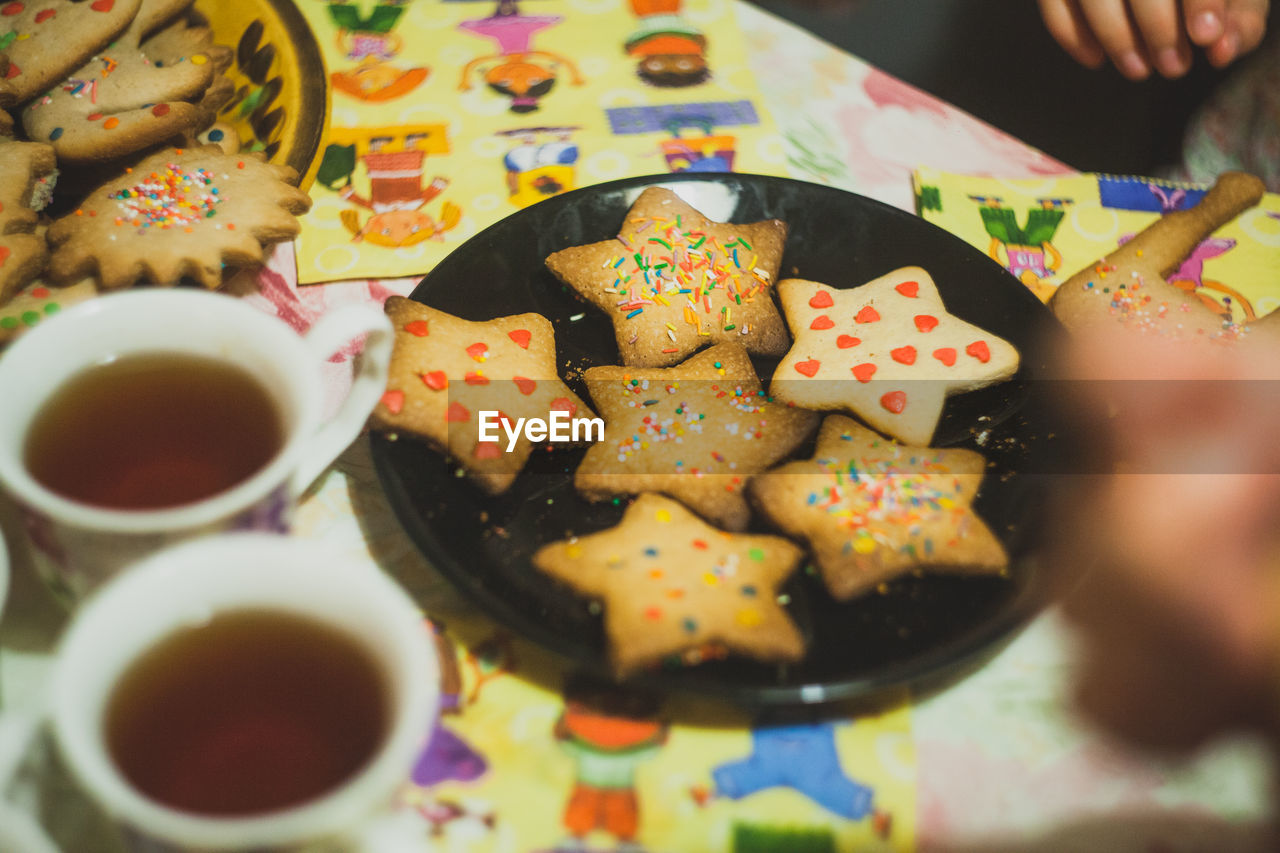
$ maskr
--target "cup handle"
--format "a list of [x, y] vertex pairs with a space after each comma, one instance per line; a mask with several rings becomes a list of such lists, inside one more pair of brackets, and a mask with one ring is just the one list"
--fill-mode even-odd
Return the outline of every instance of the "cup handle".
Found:
[[362, 354], [355, 362], [355, 373], [350, 391], [334, 416], [309, 439], [301, 463], [292, 478], [293, 494], [302, 494], [357, 437], [385, 389], [394, 336], [390, 320], [381, 311], [367, 305], [347, 305], [332, 310], [317, 321], [305, 335], [304, 342], [318, 360], [326, 360], [355, 337], [367, 334]]

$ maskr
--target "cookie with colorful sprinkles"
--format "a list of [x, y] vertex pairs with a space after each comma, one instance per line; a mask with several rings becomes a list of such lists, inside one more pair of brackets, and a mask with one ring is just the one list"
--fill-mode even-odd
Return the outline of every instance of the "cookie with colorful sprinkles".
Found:
[[1114, 251], [1079, 272], [1059, 286], [1048, 303], [1055, 316], [1070, 330], [1080, 330], [1103, 324], [1180, 341], [1199, 339], [1230, 342], [1239, 339], [1246, 327], [1235, 324], [1191, 292], [1166, 281], [1203, 240], [1261, 200], [1266, 187], [1258, 177], [1240, 172], [1225, 172], [1194, 207], [1165, 214]]
[[[594, 417], [587, 405], [558, 377], [553, 325], [542, 315], [528, 313], [479, 322], [465, 320], [400, 296], [390, 296], [383, 307], [393, 323], [395, 338], [386, 391], [372, 413], [372, 427], [384, 432], [417, 436], [456, 460], [479, 487], [492, 494], [504, 492], [520, 473], [533, 451], [533, 443], [522, 429], [513, 445], [501, 422], [514, 426], [523, 418], [549, 419], [552, 412], [564, 412], [570, 419]], [[481, 412], [491, 412], [489, 435], [499, 437], [495, 442], [480, 441]]]
[[796, 340], [774, 373], [769, 389], [776, 398], [815, 410], [846, 410], [882, 432], [905, 442], [929, 444], [948, 396], [1006, 380], [1016, 372], [1021, 358], [1013, 344], [948, 312], [931, 276], [921, 267], [902, 267], [856, 288], [838, 289], [826, 284], [799, 279], [780, 281], [777, 292]]
[[563, 249], [547, 257], [546, 265], [558, 278], [611, 317], [623, 364], [642, 366], [667, 366], [679, 363], [706, 345], [737, 341], [753, 354], [780, 355], [790, 341], [773, 297], [787, 231], [786, 223], [775, 219], [743, 224], [720, 223], [709, 219], [670, 190], [652, 186], [640, 194], [627, 213], [616, 239]]
[[757, 476], [749, 489], [755, 506], [779, 529], [808, 543], [827, 589], [837, 600], [850, 600], [904, 574], [920, 571], [973, 575], [999, 574], [1007, 570], [1008, 558], [1002, 544], [972, 508], [986, 465], [982, 455], [969, 449], [938, 449], [900, 444], [885, 438], [848, 417], [833, 414], [825, 419], [819, 431], [815, 454], [811, 459], [791, 462]]
[[751, 477], [785, 457], [810, 436], [820, 420], [818, 414], [773, 400], [765, 394], [745, 348], [736, 343], [717, 345], [672, 368], [592, 367], [583, 374], [592, 403], [605, 420], [604, 439], [589, 448], [574, 476], [575, 488], [590, 500], [604, 500], [619, 495], [656, 491], [677, 499], [712, 522], [729, 530], [745, 530], [751, 517], [744, 490]]
[[52, 148], [43, 144], [0, 140], [0, 306], [42, 271], [48, 258], [45, 238], [37, 233], [38, 211], [48, 199], [44, 189], [55, 174], [56, 162]]
[[266, 245], [292, 239], [301, 228], [296, 216], [310, 208], [310, 197], [294, 185], [298, 174], [290, 167], [266, 162], [253, 155], [227, 155], [213, 145], [192, 149], [167, 149], [151, 155], [91, 193], [74, 212], [53, 223], [47, 233], [52, 252], [48, 275], [60, 283], [96, 274], [103, 289], [116, 289], [140, 282], [171, 286], [186, 277], [212, 289], [222, 284], [224, 269], [261, 263]]
[[141, 5], [141, 0], [0, 0], [0, 49], [7, 57], [9, 65], [0, 81], [0, 103], [21, 103], [39, 95], [56, 84], [119, 36], [134, 19]]
[[611, 662], [620, 677], [671, 658], [687, 660], [700, 658], [705, 650], [721, 648], [765, 662], [792, 662], [804, 656], [804, 640], [778, 599], [778, 589], [800, 564], [803, 551], [781, 536], [727, 533], [711, 526], [674, 501], [661, 495], [643, 494], [630, 505], [618, 526], [546, 545], [533, 554], [534, 566], [584, 595], [600, 599]]
[[97, 288], [92, 280], [87, 279], [65, 287], [54, 287], [38, 278], [20, 290], [8, 301], [0, 304], [0, 348], [36, 326], [65, 309], [97, 296]]
[[118, 159], [172, 139], [192, 136], [213, 122], [218, 108], [232, 96], [235, 86], [220, 73], [232, 63], [232, 49], [214, 45], [208, 27], [192, 26], [179, 17], [190, 4], [190, 0], [143, 0], [139, 13], [121, 37], [24, 108], [21, 118], [27, 137], [52, 144], [61, 163], [68, 166]]

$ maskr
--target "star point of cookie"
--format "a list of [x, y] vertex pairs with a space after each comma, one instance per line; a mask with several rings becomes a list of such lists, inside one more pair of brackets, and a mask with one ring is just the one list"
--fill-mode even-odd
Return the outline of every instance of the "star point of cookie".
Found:
[[678, 363], [706, 345], [738, 341], [754, 354], [781, 355], [790, 340], [772, 294], [778, 273], [788, 227], [777, 219], [741, 224], [720, 223], [709, 219], [670, 190], [653, 186], [642, 192], [626, 214], [617, 238], [560, 250], [547, 258], [546, 265], [558, 278], [611, 317], [623, 364], [661, 367]]
[[628, 508], [616, 527], [543, 546], [533, 557], [534, 566], [583, 594], [600, 599], [612, 663], [620, 676], [702, 647], [722, 645], [732, 652], [766, 662], [796, 661], [804, 655], [804, 643], [799, 631], [778, 601], [778, 589], [799, 565], [804, 554], [796, 545], [779, 536], [727, 533], [707, 524], [675, 501], [657, 494], [642, 494]]
[[917, 570], [962, 574], [998, 574], [1007, 569], [1008, 559], [1002, 544], [972, 508], [987, 463], [980, 454], [969, 449], [934, 449], [897, 443], [845, 416], [832, 415], [823, 420], [813, 458], [791, 462], [756, 477], [750, 489], [754, 503], [780, 530], [807, 541], [827, 588], [837, 600], [847, 600], [872, 591], [881, 584]]
[[492, 412], [513, 427], [523, 418], [549, 419], [552, 412], [563, 412], [571, 419], [593, 417], [589, 407], [558, 377], [553, 326], [543, 315], [529, 313], [476, 322], [465, 320], [400, 296], [390, 296], [384, 305], [396, 335], [386, 391], [372, 414], [373, 426], [381, 431], [414, 434], [454, 458], [480, 487], [495, 495], [510, 487], [533, 452], [533, 442], [522, 431], [511, 448], [505, 426], [488, 432], [499, 436], [498, 442], [480, 441], [481, 412]]
[[838, 289], [813, 281], [791, 278], [778, 283], [778, 293], [796, 340], [775, 371], [769, 390], [777, 397], [814, 410], [847, 410], [886, 434], [910, 443], [927, 444], [931, 439], [948, 396], [1008, 379], [1018, 370], [1019, 353], [1011, 343], [948, 312], [930, 275], [919, 267], [903, 267], [856, 288]]
[[262, 263], [265, 246], [295, 237], [301, 227], [296, 215], [309, 209], [310, 197], [292, 184], [297, 174], [289, 167], [268, 163], [252, 155], [228, 155], [213, 145], [193, 149], [168, 149], [152, 154], [124, 174], [110, 180], [89, 195], [77, 210], [52, 224], [47, 235], [53, 252], [48, 273], [56, 281], [70, 281], [95, 274], [104, 289], [116, 289], [140, 282], [171, 286], [187, 276], [211, 289], [222, 284], [224, 268]]
[[601, 500], [622, 494], [658, 492], [674, 497], [714, 523], [731, 530], [745, 530], [751, 516], [744, 489], [752, 476], [783, 458], [810, 436], [818, 421], [818, 414], [779, 402], [766, 395], [745, 349], [737, 344], [721, 344], [697, 354], [674, 368], [653, 368], [604, 366], [588, 369], [583, 376], [594, 406], [605, 420], [604, 439], [588, 449], [574, 476], [575, 487], [589, 499]]

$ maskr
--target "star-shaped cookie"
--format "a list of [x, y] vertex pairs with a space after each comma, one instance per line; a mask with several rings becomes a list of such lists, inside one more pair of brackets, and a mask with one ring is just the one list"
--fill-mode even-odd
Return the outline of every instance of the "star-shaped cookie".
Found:
[[561, 280], [610, 316], [624, 365], [661, 366], [674, 365], [708, 344], [737, 341], [754, 354], [780, 355], [790, 341], [773, 296], [787, 231], [786, 223], [776, 219], [744, 224], [728, 224], [711, 221], [669, 189], [652, 187], [641, 193], [629, 210], [615, 239], [560, 250], [546, 258], [547, 267]]
[[729, 530], [744, 530], [751, 516], [744, 489], [750, 478], [786, 456], [814, 432], [819, 418], [818, 414], [767, 398], [745, 348], [736, 343], [717, 345], [672, 368], [594, 367], [583, 374], [592, 403], [606, 421], [604, 439], [588, 449], [575, 475], [575, 487], [590, 500], [602, 500], [624, 493], [659, 492], [676, 498], [712, 522]]
[[753, 500], [762, 513], [783, 531], [807, 541], [832, 597], [845, 601], [873, 590], [880, 584], [917, 569], [962, 574], [999, 574], [1009, 561], [1001, 543], [971, 507], [987, 464], [981, 455], [968, 449], [933, 449], [896, 443], [842, 415], [827, 416], [820, 429], [814, 457], [789, 463], [757, 476], [750, 487]]
[[122, 33], [139, 11], [141, 0], [6, 0], [0, 7], [0, 52], [5, 52], [9, 65], [0, 81], [0, 105], [6, 101], [20, 103], [40, 94], [59, 81]]
[[766, 662], [798, 660], [804, 654], [804, 643], [797, 628], [778, 602], [777, 590], [799, 565], [804, 552], [785, 538], [768, 535], [729, 534], [708, 525], [678, 503], [659, 495], [643, 494], [632, 503], [616, 527], [546, 545], [534, 554], [533, 565], [583, 594], [601, 599], [613, 667], [621, 676], [671, 656], [716, 646]]
[[52, 224], [47, 235], [53, 253], [49, 267], [49, 277], [65, 283], [95, 274], [105, 290], [124, 287], [139, 281], [172, 286], [186, 275], [211, 289], [222, 284], [224, 268], [261, 263], [264, 246], [293, 238], [301, 228], [296, 216], [310, 208], [310, 197], [293, 185], [297, 172], [286, 166], [268, 163], [252, 155], [227, 155], [214, 145], [191, 149], [167, 149], [150, 155], [124, 174], [110, 180], [88, 196], [77, 210]]
[[774, 373], [769, 390], [776, 397], [814, 410], [848, 410], [881, 432], [908, 443], [929, 444], [948, 396], [1005, 380], [1017, 371], [1020, 356], [1012, 344], [947, 312], [933, 280], [922, 267], [904, 267], [858, 287], [843, 290], [810, 280], [788, 279], [778, 283], [778, 294], [796, 340]]
[[591, 418], [594, 414], [557, 374], [554, 334], [551, 322], [539, 314], [527, 313], [480, 322], [468, 321], [400, 296], [388, 297], [384, 307], [394, 326], [395, 340], [386, 391], [372, 414], [373, 425], [382, 431], [417, 435], [456, 459], [480, 487], [493, 495], [505, 491], [517, 477], [533, 451], [533, 443], [522, 430], [510, 453], [507, 432], [500, 425], [488, 433], [500, 436], [497, 442], [480, 441], [480, 412], [491, 411], [514, 426], [523, 418], [550, 419], [552, 410], [566, 412], [570, 418]]

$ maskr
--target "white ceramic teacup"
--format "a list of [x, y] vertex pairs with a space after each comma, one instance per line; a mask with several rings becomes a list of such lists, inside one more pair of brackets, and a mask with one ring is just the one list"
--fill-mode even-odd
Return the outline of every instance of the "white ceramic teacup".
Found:
[[[81, 604], [59, 645], [49, 699], [53, 735], [68, 768], [86, 793], [123, 827], [133, 848], [146, 851], [261, 850], [390, 851], [413, 848], [389, 841], [384, 830], [396, 790], [405, 783], [439, 709], [438, 665], [429, 629], [417, 608], [395, 582], [372, 565], [357, 564], [318, 543], [260, 533], [235, 533], [197, 539], [163, 550], [104, 584]], [[137, 658], [178, 629], [198, 626], [217, 614], [248, 608], [275, 610], [317, 621], [359, 639], [381, 666], [389, 691], [389, 716], [380, 746], [355, 775], [330, 792], [296, 806], [255, 816], [211, 817], [173, 809], [137, 790], [117, 767], [106, 741], [104, 717], [114, 686]]]
[[[354, 305], [333, 309], [301, 337], [286, 324], [231, 296], [189, 289], [155, 289], [108, 294], [57, 315], [18, 339], [0, 358], [0, 482], [19, 506], [37, 569], [61, 597], [74, 600], [123, 567], [160, 548], [191, 536], [241, 529], [287, 531], [298, 497], [357, 436], [384, 389], [393, 336], [389, 322], [375, 307]], [[237, 486], [195, 502], [158, 510], [118, 510], [93, 506], [63, 497], [35, 480], [24, 463], [24, 446], [31, 423], [51, 395], [70, 378], [111, 358], [157, 352], [172, 352], [215, 358], [245, 369], [263, 383], [280, 409], [285, 433], [283, 446], [271, 461]], [[338, 351], [360, 335], [367, 335], [350, 392], [332, 418], [322, 423], [324, 402], [321, 367]]]

